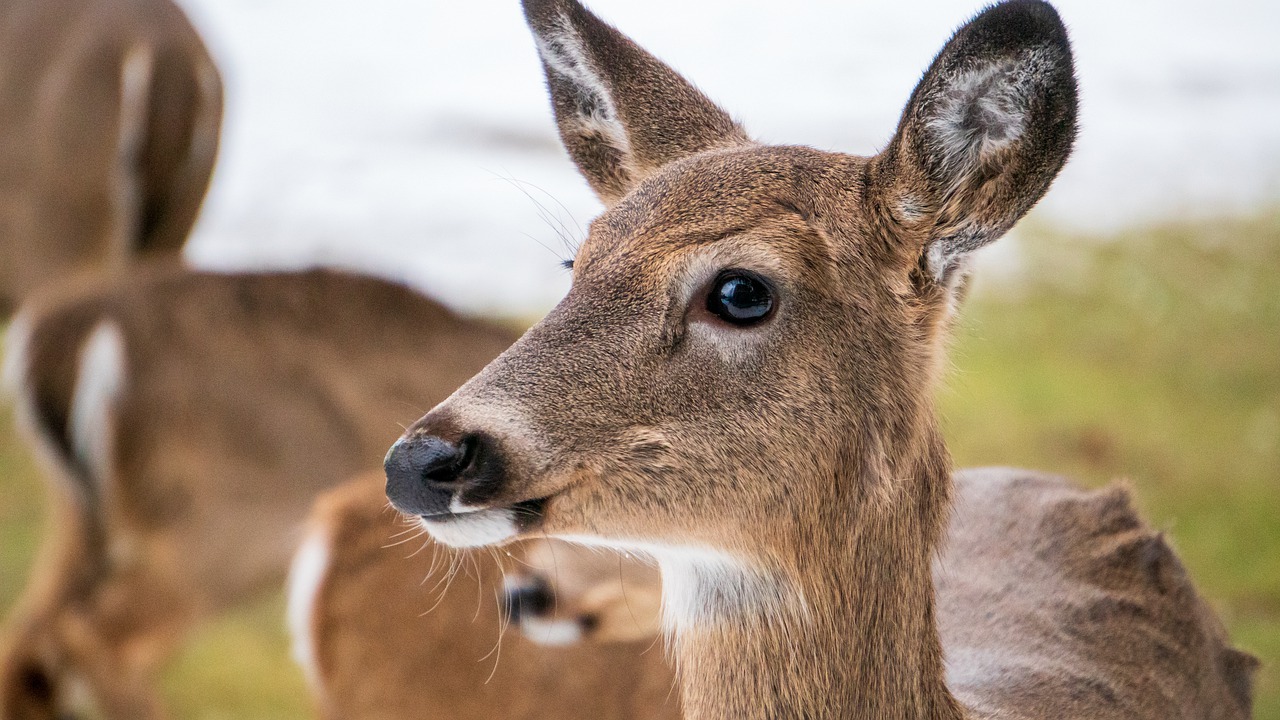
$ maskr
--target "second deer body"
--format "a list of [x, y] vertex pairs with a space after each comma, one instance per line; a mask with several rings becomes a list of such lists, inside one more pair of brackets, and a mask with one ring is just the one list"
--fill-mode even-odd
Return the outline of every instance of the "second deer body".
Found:
[[[679, 720], [680, 706], [660, 639], [653, 631], [657, 609], [644, 603], [658, 588], [656, 572], [619, 556], [541, 540], [520, 544], [499, 555], [483, 551], [461, 552], [439, 545], [388, 507], [381, 476], [357, 479], [326, 494], [316, 505], [291, 577], [289, 603], [295, 654], [304, 666], [323, 717], [340, 720]], [[534, 583], [549, 594], [536, 599], [537, 607], [517, 610], [520, 592], [504, 598], [504, 593]], [[513, 609], [525, 622], [510, 622]]]

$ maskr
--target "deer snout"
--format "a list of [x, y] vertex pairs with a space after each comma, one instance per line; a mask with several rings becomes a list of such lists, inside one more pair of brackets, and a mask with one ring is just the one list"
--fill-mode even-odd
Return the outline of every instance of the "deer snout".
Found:
[[504, 542], [537, 525], [542, 517], [543, 499], [513, 502], [502, 497], [509, 484], [503, 452], [497, 441], [482, 433], [457, 435], [433, 434], [434, 427], [424, 425], [413, 429], [392, 447], [383, 461], [387, 479], [386, 493], [393, 506], [403, 513], [416, 516], [436, 540], [455, 547], [473, 547]]
[[551, 614], [555, 605], [555, 597], [552, 589], [540, 576], [530, 578], [508, 578], [504, 585], [504, 593], [501, 604], [510, 622], [518, 624], [525, 620], [542, 618]]
[[435, 435], [415, 434], [401, 438], [389, 451], [384, 461], [384, 468], [387, 478], [386, 493], [393, 505], [402, 512], [422, 516], [448, 515], [455, 498], [466, 486], [466, 477], [473, 468], [481, 440], [474, 437], [466, 437], [455, 443]]
[[511, 622], [517, 626], [525, 637], [536, 644], [557, 647], [572, 645], [583, 640], [587, 624], [573, 616], [558, 618], [555, 611], [557, 603], [555, 592], [549, 584], [540, 577], [535, 576], [524, 578], [508, 578], [502, 605]]

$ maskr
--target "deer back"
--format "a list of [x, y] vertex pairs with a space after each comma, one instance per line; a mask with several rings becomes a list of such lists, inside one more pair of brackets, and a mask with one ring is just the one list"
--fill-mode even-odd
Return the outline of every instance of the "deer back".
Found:
[[[15, 320], [7, 341], [6, 370], [24, 432], [45, 462], [60, 523], [51, 544], [60, 560], [40, 566], [14, 630], [9, 673], [29, 677], [16, 685], [53, 697], [66, 676], [92, 688], [93, 702], [103, 706], [107, 689], [130, 685], [121, 678], [152, 672], [197, 618], [236, 602], [282, 578], [314, 496], [361, 469], [375, 466], [404, 421], [447, 396], [459, 383], [510, 343], [510, 332], [458, 316], [428, 298], [391, 282], [334, 271], [223, 274], [193, 271], [160, 261], [133, 267], [118, 274], [58, 283], [29, 300]], [[100, 707], [110, 718], [131, 716]], [[76, 618], [74, 634], [66, 630], [68, 617]]]
[[1127, 489], [1119, 485], [1086, 492], [1063, 478], [1025, 470], [986, 468], [956, 472], [956, 504], [947, 538], [935, 567], [940, 625], [948, 661], [950, 687], [977, 713], [994, 717], [1189, 718], [1224, 720], [1251, 717], [1252, 679], [1257, 660], [1232, 648], [1223, 626], [1196, 589], [1163, 535], [1151, 529], [1135, 512]]
[[[679, 704], [672, 690], [673, 675], [655, 638], [619, 643], [580, 642], [552, 647], [531, 641], [505, 623], [500, 600], [505, 572], [526, 570], [526, 547], [514, 546], [509, 553], [460, 552], [438, 545], [388, 507], [380, 474], [358, 479], [325, 495], [313, 510], [308, 537], [295, 560], [290, 586], [290, 620], [296, 655], [307, 672], [318, 704], [326, 717], [407, 720], [447, 717], [457, 720], [485, 720], [496, 717], [518, 720], [621, 720], [625, 718], [665, 720], [680, 718]], [[557, 560], [572, 574], [576, 558], [569, 552]]]
[[222, 83], [211, 57], [182, 11], [170, 0], [16, 0], [0, 6], [0, 126], [6, 129], [0, 140], [0, 308], [6, 311], [44, 281], [82, 267], [116, 268], [144, 254], [178, 254], [192, 226], [207, 188], [216, 156], [222, 109]]

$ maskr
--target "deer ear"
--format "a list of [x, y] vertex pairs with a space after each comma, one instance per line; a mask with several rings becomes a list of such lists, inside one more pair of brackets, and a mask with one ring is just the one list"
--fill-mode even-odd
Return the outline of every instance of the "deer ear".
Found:
[[667, 163], [702, 151], [750, 142], [744, 132], [732, 119], [681, 76], [595, 16], [575, 0], [524, 0], [523, 7], [542, 61], [559, 132], [566, 149], [601, 200], [609, 206], [626, 194], [635, 184]]
[[958, 30], [931, 65], [910, 98], [893, 141], [873, 163], [871, 183], [901, 226], [925, 230], [924, 263], [936, 279], [945, 281], [968, 253], [1000, 237], [1042, 197], [1070, 154], [1076, 133], [1077, 93], [1071, 50], [1065, 28], [1053, 6], [1039, 0], [1011, 0], [988, 8]]

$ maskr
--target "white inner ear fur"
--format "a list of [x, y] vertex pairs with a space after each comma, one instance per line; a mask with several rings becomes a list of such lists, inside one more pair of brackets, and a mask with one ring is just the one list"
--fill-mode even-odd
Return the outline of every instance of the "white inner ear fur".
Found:
[[982, 159], [1015, 143], [1024, 131], [1030, 90], [1030, 73], [1025, 63], [1008, 61], [986, 64], [963, 72], [943, 82], [938, 92], [939, 100], [932, 116], [927, 122], [934, 146], [940, 150], [954, 182], [962, 182], [966, 174], [975, 170]]
[[121, 69], [120, 112], [116, 171], [114, 247], [116, 252], [115, 261], [122, 263], [130, 259], [141, 220], [140, 198], [142, 193], [141, 180], [137, 171], [141, 163], [141, 156], [148, 131], [149, 107], [155, 60], [153, 49], [145, 45], [136, 45], [127, 50]]
[[965, 265], [967, 259], [972, 252], [986, 243], [980, 240], [969, 243], [950, 237], [936, 241], [928, 247], [926, 257], [928, 269], [937, 281], [942, 282], [953, 290], [966, 273]]
[[[30, 347], [36, 326], [28, 312], [21, 312], [13, 320], [5, 337], [4, 365], [2, 371], [4, 392], [12, 396], [16, 424], [29, 440], [38, 460], [48, 476], [70, 491], [71, 497], [81, 502], [90, 502], [82, 482], [55, 438], [49, 436], [35, 406], [34, 388], [38, 369], [31, 366]], [[82, 364], [74, 391], [78, 394], [85, 385], [86, 370], [81, 357]], [[86, 408], [80, 412], [87, 414], [91, 411]], [[78, 402], [89, 404], [86, 398]]]
[[[1026, 131], [1030, 104], [1039, 84], [1052, 68], [1055, 59], [1050, 49], [1042, 48], [1023, 53], [1019, 57], [986, 63], [938, 80], [933, 94], [937, 99], [926, 124], [930, 147], [940, 153], [948, 187], [944, 188], [940, 200], [942, 205], [994, 156], [1016, 144]], [[953, 273], [958, 261], [999, 236], [998, 230], [975, 226], [936, 241], [927, 251], [928, 268], [940, 281]], [[914, 199], [905, 197], [897, 208], [904, 218], [915, 219], [918, 215]]]
[[16, 400], [21, 398], [30, 362], [28, 356], [33, 327], [32, 319], [27, 312], [20, 312], [13, 318], [4, 338], [3, 349], [3, 365], [0, 369], [0, 390]]
[[218, 98], [221, 91], [219, 78], [216, 67], [212, 63], [201, 61], [196, 68], [196, 77], [201, 97], [197, 108], [198, 116], [193, 126], [195, 131], [190, 141], [187, 156], [188, 164], [194, 166], [197, 161], [216, 152], [219, 137]]
[[95, 327], [82, 348], [70, 412], [69, 431], [73, 451], [82, 465], [100, 482], [107, 482], [112, 475], [113, 446], [117, 400], [125, 382], [125, 352], [123, 335], [118, 325], [111, 320], [103, 320]]
[[609, 89], [592, 67], [580, 37], [567, 16], [560, 12], [549, 28], [538, 28], [535, 34], [535, 41], [539, 54], [550, 70], [574, 88], [578, 101], [579, 118], [582, 135], [598, 134], [625, 156], [630, 156], [630, 143], [624, 127], [621, 123]]

